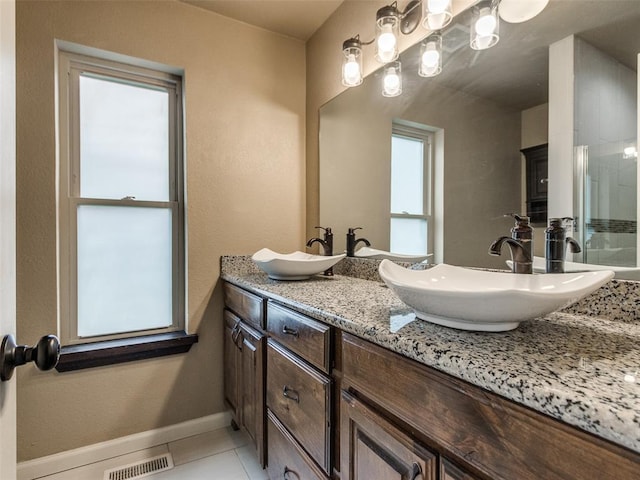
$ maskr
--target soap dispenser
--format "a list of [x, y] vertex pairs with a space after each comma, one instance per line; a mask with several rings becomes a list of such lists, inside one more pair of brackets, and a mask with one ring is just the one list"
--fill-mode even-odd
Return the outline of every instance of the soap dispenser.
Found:
[[524, 249], [529, 254], [529, 258], [533, 259], [533, 230], [530, 224], [530, 218], [527, 216], [526, 216], [513, 213], [505, 215], [515, 218], [515, 224], [511, 231], [511, 237], [520, 243]]

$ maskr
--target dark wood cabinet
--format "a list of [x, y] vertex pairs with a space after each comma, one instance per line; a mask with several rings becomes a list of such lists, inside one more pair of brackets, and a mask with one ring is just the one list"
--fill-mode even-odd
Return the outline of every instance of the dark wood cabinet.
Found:
[[241, 324], [240, 335], [241, 344], [239, 349], [240, 355], [240, 408], [242, 412], [241, 423], [250, 437], [263, 466], [265, 462], [264, 431], [265, 420], [264, 383], [264, 368], [263, 363], [264, 355], [265, 335], [247, 325]]
[[437, 476], [437, 456], [409, 435], [393, 425], [380, 415], [346, 391], [341, 391], [341, 446], [342, 480], [418, 480], [435, 480]]
[[329, 326], [275, 303], [234, 286], [225, 286], [229, 294], [224, 316], [225, 397], [237, 425], [247, 431], [270, 478], [292, 480], [416, 480], [533, 480], [640, 479], [640, 455], [631, 451], [367, 341]]
[[613, 444], [494, 394], [416, 362], [351, 335], [342, 333], [343, 389], [356, 398], [363, 398], [385, 419], [429, 447], [441, 457], [440, 478], [450, 480], [482, 479], [487, 480], [540, 480], [633, 479], [640, 478], [640, 455]]
[[231, 410], [233, 427], [244, 429], [250, 438], [262, 466], [266, 465], [265, 406], [265, 364], [266, 334], [255, 326], [264, 324], [264, 307], [260, 298], [235, 286], [225, 283], [225, 303], [227, 307], [224, 312], [224, 388], [225, 400]]
[[523, 149], [520, 152], [525, 156], [526, 164], [526, 198], [527, 214], [533, 224], [546, 224], [547, 220], [548, 171], [548, 145], [545, 144]]

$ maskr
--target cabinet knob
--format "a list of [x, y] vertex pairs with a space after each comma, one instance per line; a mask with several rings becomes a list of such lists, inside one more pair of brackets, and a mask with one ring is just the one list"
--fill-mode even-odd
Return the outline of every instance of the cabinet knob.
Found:
[[300, 402], [299, 395], [297, 391], [285, 385], [283, 388], [283, 396], [288, 399], [292, 400], [298, 403]]

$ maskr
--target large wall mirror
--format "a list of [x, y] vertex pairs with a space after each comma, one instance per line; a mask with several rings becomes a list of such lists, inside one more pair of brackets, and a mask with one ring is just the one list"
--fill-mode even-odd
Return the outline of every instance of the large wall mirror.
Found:
[[[526, 160], [521, 150], [548, 143], [548, 215], [576, 217], [573, 234], [583, 244], [583, 253], [573, 260], [580, 262], [637, 266], [637, 223], [638, 57], [640, 53], [640, 1], [551, 0], [543, 12], [527, 22], [515, 24], [501, 22], [499, 44], [481, 52], [469, 48], [469, 12], [460, 13], [443, 32], [443, 66], [441, 75], [429, 78], [418, 77], [419, 43], [401, 54], [403, 90], [399, 97], [382, 97], [382, 71], [373, 72], [359, 87], [350, 88], [323, 106], [320, 111], [320, 222], [334, 228], [336, 252], [344, 249], [344, 235], [349, 227], [364, 227], [360, 234], [381, 250], [394, 251], [393, 228], [403, 236], [425, 235], [428, 253], [435, 253], [434, 261], [469, 266], [504, 268], [508, 253], [499, 258], [488, 255], [488, 245], [500, 235], [508, 235], [513, 222], [505, 213], [526, 213]], [[423, 136], [424, 153], [392, 181], [395, 157], [409, 155], [411, 140]], [[536, 225], [535, 253], [544, 256], [544, 219]], [[396, 185], [401, 174], [407, 179], [406, 188]], [[401, 248], [424, 248], [410, 242]], [[364, 46], [365, 56], [374, 53]], [[416, 210], [402, 207], [417, 204]]]

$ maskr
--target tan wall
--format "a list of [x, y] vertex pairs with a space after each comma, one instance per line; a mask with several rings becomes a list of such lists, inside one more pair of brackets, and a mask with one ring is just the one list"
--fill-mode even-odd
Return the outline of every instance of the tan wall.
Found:
[[56, 331], [56, 268], [54, 86], [54, 38], [185, 68], [188, 219], [188, 330], [200, 334], [200, 340], [188, 354], [62, 374], [23, 368], [18, 372], [18, 457], [22, 461], [223, 411], [222, 358], [222, 301], [219, 282], [219, 256], [226, 254], [249, 254], [264, 246], [283, 251], [301, 248], [304, 238], [305, 44], [174, 1], [117, 1], [41, 2], [24, 0], [17, 3], [17, 143], [18, 337], [21, 342], [35, 342], [41, 335]]

